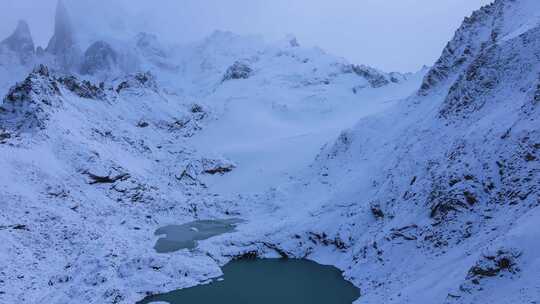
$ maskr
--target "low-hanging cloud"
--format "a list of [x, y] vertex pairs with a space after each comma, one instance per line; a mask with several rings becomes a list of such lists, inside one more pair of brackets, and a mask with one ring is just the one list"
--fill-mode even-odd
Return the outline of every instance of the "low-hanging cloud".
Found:
[[[228, 30], [241, 34], [260, 34], [270, 40], [276, 40], [290, 33], [295, 34], [304, 45], [317, 45], [335, 54], [343, 56], [357, 63], [364, 63], [387, 70], [412, 71], [424, 64], [431, 64], [439, 55], [442, 49], [464, 17], [491, 0], [340, 0], [336, 1], [318, 0], [161, 0], [154, 1], [139, 0], [64, 0], [69, 8], [74, 20], [87, 39], [131, 35], [138, 31], [156, 32], [167, 43], [184, 43], [200, 39], [217, 29]], [[0, 35], [7, 36], [13, 29], [18, 19], [25, 19], [29, 22], [36, 42], [43, 46], [52, 34], [55, 0], [4, 0], [3, 9], [0, 13]]]

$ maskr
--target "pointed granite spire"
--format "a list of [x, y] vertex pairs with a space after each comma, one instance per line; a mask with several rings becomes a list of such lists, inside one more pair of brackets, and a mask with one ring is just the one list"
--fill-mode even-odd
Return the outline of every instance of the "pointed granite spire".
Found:
[[56, 7], [55, 24], [54, 36], [50, 40], [46, 50], [49, 53], [56, 55], [61, 53], [72, 48], [75, 44], [75, 40], [72, 27], [71, 21], [63, 0], [59, 0]]
[[29, 62], [33, 56], [35, 52], [35, 48], [31, 33], [28, 25], [24, 20], [20, 20], [14, 32], [9, 37], [4, 40], [0, 42], [0, 48], [6, 48], [11, 51], [17, 54], [23, 64]]
[[67, 9], [63, 0], [58, 0], [55, 18], [55, 27], [54, 34], [49, 43], [45, 51], [55, 57], [56, 64], [59, 69], [66, 71], [72, 71], [78, 69], [82, 57], [82, 53], [77, 43], [71, 20]]

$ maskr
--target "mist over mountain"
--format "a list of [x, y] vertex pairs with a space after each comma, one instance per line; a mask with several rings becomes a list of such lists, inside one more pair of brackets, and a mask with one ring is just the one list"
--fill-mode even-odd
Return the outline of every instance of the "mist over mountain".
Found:
[[[67, 0], [66, 4], [85, 33], [93, 40], [122, 36], [128, 31], [131, 35], [142, 31], [158, 34], [165, 43], [189, 43], [202, 39], [215, 30], [226, 30], [245, 35], [260, 34], [272, 42], [292, 32], [307, 46], [319, 46], [332, 53], [346, 57], [349, 61], [366, 64], [388, 71], [412, 72], [435, 61], [447, 41], [466, 15], [482, 5], [492, 2], [492, 0], [461, 0], [432, 2], [428, 0], [404, 1], [399, 2], [366, 0], [361, 1], [343, 0], [336, 4], [321, 0], [273, 1], [256, 0], [252, 1], [240, 0], [227, 1], [207, 0], [203, 1], [187, 0], [182, 1], [160, 0], [159, 5], [146, 1], [105, 0], [89, 1]], [[0, 36], [7, 36], [10, 28], [20, 19], [26, 19], [33, 28], [36, 44], [45, 47], [53, 31], [53, 25], [50, 21], [54, 14], [55, 0], [5, 0], [5, 9], [13, 13], [0, 20]]]
[[[0, 303], [155, 303], [156, 299], [170, 299], [200, 285], [224, 291], [222, 273], [231, 262], [277, 259], [304, 260], [334, 267], [336, 279], [346, 282], [358, 299], [353, 303], [437, 303], [446, 304], [537, 303], [540, 299], [540, 243], [540, 120], [540, 3], [535, 0], [497, 0], [478, 9], [465, 18], [431, 64], [411, 73], [384, 71], [363, 62], [353, 62], [304, 41], [301, 36], [282, 34], [277, 39], [220, 29], [188, 42], [171, 38], [191, 29], [169, 23], [179, 3], [165, 0], [160, 5], [118, 0], [105, 3], [59, 0], [50, 22], [54, 26], [44, 45], [38, 42], [32, 22], [23, 20], [13, 24], [0, 40], [0, 228]], [[199, 16], [201, 24], [214, 13], [208, 3], [185, 2], [186, 15], [196, 8], [209, 8]], [[341, 299], [328, 282], [319, 292]], [[379, 26], [400, 24], [381, 13]], [[253, 1], [245, 10], [266, 8]], [[241, 8], [233, 1], [225, 15]], [[162, 28], [155, 21], [155, 14], [162, 16]], [[417, 5], [413, 9], [429, 11], [429, 6]], [[276, 298], [283, 291], [268, 288]], [[278, 1], [273, 8], [279, 11], [284, 3]], [[310, 267], [309, 277], [320, 278]], [[408, 57], [395, 48], [396, 56]]]

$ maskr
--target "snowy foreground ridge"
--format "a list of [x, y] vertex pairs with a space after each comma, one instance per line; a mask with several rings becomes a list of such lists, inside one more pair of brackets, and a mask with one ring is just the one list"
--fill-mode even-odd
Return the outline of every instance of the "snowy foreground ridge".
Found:
[[[28, 25], [21, 21], [12, 35], [0, 43], [0, 129], [0, 303], [133, 303], [151, 294], [197, 285], [221, 274], [220, 266], [241, 255], [306, 258], [341, 268], [346, 278], [360, 288], [362, 296], [357, 303], [540, 303], [540, 3], [536, 0], [498, 0], [467, 17], [432, 68], [413, 74], [385, 73], [363, 65], [354, 65], [320, 50], [302, 47], [293, 36], [275, 43], [218, 31], [203, 41], [189, 46], [164, 47], [154, 35], [143, 33], [121, 40], [82, 41], [61, 1], [57, 10], [55, 34], [46, 49], [35, 48]], [[211, 218], [244, 218], [236, 232], [202, 241], [196, 250], [156, 254], [154, 231], [161, 226]]]

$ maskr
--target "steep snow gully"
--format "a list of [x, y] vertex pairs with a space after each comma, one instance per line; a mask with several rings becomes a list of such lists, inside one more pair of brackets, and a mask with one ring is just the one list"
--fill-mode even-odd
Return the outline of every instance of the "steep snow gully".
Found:
[[[151, 295], [199, 285], [222, 275], [221, 267], [237, 257], [283, 257], [305, 259], [340, 268], [345, 278], [361, 290], [357, 303], [540, 303], [540, 3], [536, 0], [497, 0], [466, 18], [435, 64], [416, 73], [385, 73], [367, 66], [353, 64], [315, 48], [304, 48], [293, 36], [271, 44], [260, 38], [217, 31], [199, 43], [165, 47], [154, 34], [142, 33], [123, 39], [83, 42], [61, 0], [57, 10], [55, 32], [47, 48], [35, 47], [28, 25], [21, 20], [12, 35], [0, 43], [0, 129], [0, 303], [134, 303]], [[157, 229], [202, 220], [242, 219], [226, 233], [212, 237], [198, 237], [195, 248], [165, 253], [156, 253]]]

